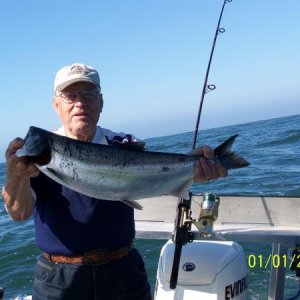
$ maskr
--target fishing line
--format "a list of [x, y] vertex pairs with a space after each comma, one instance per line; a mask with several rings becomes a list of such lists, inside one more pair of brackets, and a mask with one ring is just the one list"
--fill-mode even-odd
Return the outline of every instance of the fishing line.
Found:
[[215, 90], [216, 86], [212, 84], [207, 84], [211, 64], [218, 35], [224, 33], [225, 29], [224, 28], [220, 28], [220, 25], [224, 9], [226, 3], [232, 2], [232, 0], [224, 0], [224, 1], [220, 14], [218, 21], [217, 27], [215, 33], [211, 51], [207, 68], [204, 82], [202, 90], [201, 98], [197, 117], [196, 124], [193, 141], [192, 150], [195, 149], [199, 127], [203, 104], [205, 96], [208, 92]]

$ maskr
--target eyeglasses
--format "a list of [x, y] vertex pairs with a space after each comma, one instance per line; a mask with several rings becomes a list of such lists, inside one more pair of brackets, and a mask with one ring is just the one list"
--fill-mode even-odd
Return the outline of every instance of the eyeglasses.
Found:
[[[79, 91], [61, 92], [56, 92], [56, 96], [57, 96], [61, 97], [63, 102], [67, 104], [72, 104], [78, 101], [80, 101], [86, 103], [90, 103], [95, 101], [96, 100], [99, 93], [99, 90], [97, 89], [83, 89]], [[80, 99], [79, 97], [80, 95]]]

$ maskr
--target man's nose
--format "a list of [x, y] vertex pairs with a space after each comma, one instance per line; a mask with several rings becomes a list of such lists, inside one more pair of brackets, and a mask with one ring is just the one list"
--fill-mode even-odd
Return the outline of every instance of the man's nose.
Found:
[[86, 105], [86, 101], [84, 96], [81, 94], [83, 93], [77, 92], [77, 96], [75, 102], [76, 105]]

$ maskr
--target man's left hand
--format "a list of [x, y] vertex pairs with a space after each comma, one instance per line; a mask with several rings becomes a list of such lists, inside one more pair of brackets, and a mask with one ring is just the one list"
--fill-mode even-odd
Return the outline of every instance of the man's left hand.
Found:
[[223, 166], [219, 163], [217, 163], [212, 160], [214, 155], [213, 149], [208, 146], [203, 146], [193, 150], [190, 154], [195, 155], [199, 155], [202, 157], [195, 163], [194, 174], [194, 181], [198, 182], [201, 181], [206, 181], [225, 177], [229, 174], [228, 173], [224, 166]]

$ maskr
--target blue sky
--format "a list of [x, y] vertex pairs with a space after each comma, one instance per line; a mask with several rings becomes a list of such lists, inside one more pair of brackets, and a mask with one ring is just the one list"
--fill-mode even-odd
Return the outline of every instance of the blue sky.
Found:
[[[52, 108], [53, 81], [56, 71], [62, 66], [76, 62], [82, 62], [94, 66], [100, 72], [104, 101], [104, 109], [100, 119], [100, 125], [113, 130], [133, 133], [141, 138], [162, 136], [194, 130], [199, 101], [215, 29], [223, 0], [107, 0], [79, 1], [75, 0], [23, 1], [7, 1], [2, 1], [0, 14], [1, 52], [0, 61], [2, 70], [0, 74], [2, 90], [1, 94], [0, 141], [0, 161], [4, 161], [4, 153], [9, 141], [18, 136], [23, 137], [31, 124], [51, 131], [61, 125]], [[212, 64], [209, 82], [215, 84], [218, 89], [206, 95], [200, 129], [222, 126], [300, 113], [299, 69], [300, 37], [299, 24], [300, 0], [234, 0], [226, 5], [221, 25], [227, 30], [224, 34], [219, 35]]]

